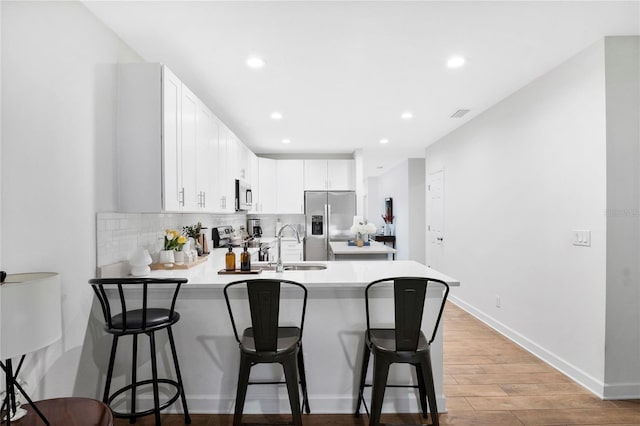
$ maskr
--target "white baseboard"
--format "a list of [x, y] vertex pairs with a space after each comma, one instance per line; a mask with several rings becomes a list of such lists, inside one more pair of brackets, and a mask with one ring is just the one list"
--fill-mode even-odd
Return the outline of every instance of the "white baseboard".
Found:
[[[475, 317], [509, 339], [579, 384], [597, 396], [603, 399], [615, 399], [607, 396], [605, 389], [612, 395], [623, 394], [626, 389], [620, 389], [615, 385], [609, 385], [605, 387], [605, 384], [592, 376], [539, 345], [490, 316], [454, 296], [450, 295], [448, 300]], [[635, 384], [636, 390], [640, 390], [640, 384]], [[636, 392], [635, 397], [639, 397], [640, 393]]]
[[617, 400], [632, 399], [636, 399], [640, 398], [640, 383], [621, 383], [619, 384], [605, 384], [604, 390], [604, 394], [603, 399], [608, 400]]

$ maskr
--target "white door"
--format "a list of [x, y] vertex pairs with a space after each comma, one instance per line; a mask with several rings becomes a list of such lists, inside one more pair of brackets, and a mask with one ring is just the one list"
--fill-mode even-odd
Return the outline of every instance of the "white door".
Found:
[[442, 170], [429, 174], [427, 178], [427, 245], [426, 249], [427, 253], [427, 266], [437, 270], [441, 270], [443, 266], [444, 247], [443, 224], [444, 202], [444, 171]]

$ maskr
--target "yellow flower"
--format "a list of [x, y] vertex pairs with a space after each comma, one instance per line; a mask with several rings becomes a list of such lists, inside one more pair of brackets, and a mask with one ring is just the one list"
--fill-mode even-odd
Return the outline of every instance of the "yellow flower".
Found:
[[183, 244], [187, 242], [187, 238], [183, 235], [180, 235], [177, 240], [178, 244]]

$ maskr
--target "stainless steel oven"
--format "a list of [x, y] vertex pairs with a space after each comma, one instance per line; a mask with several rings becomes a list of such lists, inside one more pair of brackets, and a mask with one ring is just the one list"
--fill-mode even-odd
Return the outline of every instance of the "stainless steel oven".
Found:
[[252, 193], [251, 186], [247, 182], [235, 179], [235, 203], [236, 211], [243, 211], [250, 210], [252, 205]]

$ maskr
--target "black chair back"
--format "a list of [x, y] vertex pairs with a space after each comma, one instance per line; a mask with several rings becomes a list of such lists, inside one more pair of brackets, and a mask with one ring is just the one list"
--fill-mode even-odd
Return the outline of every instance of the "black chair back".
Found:
[[257, 279], [236, 281], [228, 284], [224, 287], [224, 293], [234, 333], [236, 340], [240, 343], [236, 322], [230, 302], [229, 288], [239, 286], [246, 286], [249, 304], [252, 328], [256, 352], [275, 352], [277, 348], [278, 329], [280, 325], [280, 299], [282, 286], [300, 288], [303, 294], [301, 316], [299, 323], [301, 339], [306, 310], [307, 296], [307, 288], [296, 282], [287, 280]]
[[[123, 334], [139, 332], [150, 328], [148, 321], [150, 310], [159, 307], [148, 304], [150, 286], [166, 287], [173, 291], [172, 297], [166, 307], [169, 319], [174, 317], [175, 305], [181, 285], [187, 282], [187, 278], [171, 278], [167, 279], [153, 278], [138, 278], [128, 277], [126, 278], [104, 278], [90, 279], [89, 281], [100, 303], [105, 322], [105, 328]], [[128, 292], [137, 290], [141, 296], [141, 301], [134, 306], [131, 300], [139, 298], [131, 297], [128, 304], [124, 289]], [[138, 309], [142, 318], [136, 318], [137, 321], [128, 321], [127, 316], [134, 309]], [[110, 301], [107, 290], [117, 291], [118, 302]], [[118, 313], [122, 315], [121, 321], [114, 325], [113, 320]], [[135, 328], [130, 328], [128, 324], [136, 324]]]
[[365, 291], [365, 299], [367, 323], [367, 331], [368, 335], [371, 329], [369, 299], [369, 293], [372, 287], [380, 286], [384, 283], [393, 283], [395, 333], [396, 351], [413, 351], [417, 350], [424, 312], [425, 300], [429, 288], [441, 288], [443, 294], [429, 342], [431, 345], [435, 337], [449, 291], [448, 283], [436, 279], [421, 277], [396, 277], [377, 280], [369, 284]]

